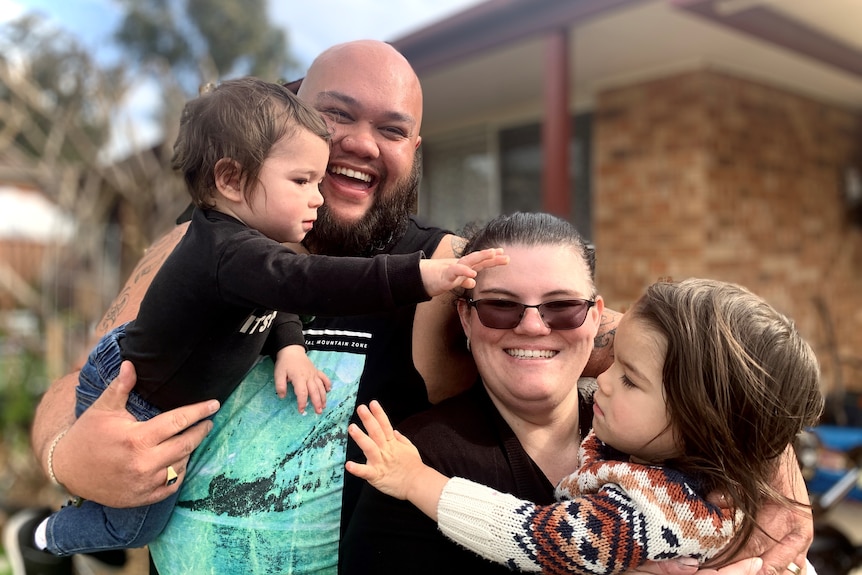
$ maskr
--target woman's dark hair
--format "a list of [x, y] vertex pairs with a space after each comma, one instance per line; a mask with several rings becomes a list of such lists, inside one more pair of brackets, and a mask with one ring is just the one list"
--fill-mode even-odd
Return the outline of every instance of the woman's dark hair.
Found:
[[669, 416], [684, 454], [665, 464], [700, 479], [705, 493], [716, 491], [727, 495], [742, 518], [732, 542], [721, 554], [720, 560], [728, 560], [746, 544], [757, 526], [756, 516], [766, 502], [793, 503], [772, 487], [781, 456], [800, 431], [817, 422], [823, 408], [818, 362], [811, 348], [797, 331], [792, 321], [774, 309], [762, 299], [741, 286], [712, 280], [691, 279], [677, 283], [662, 282], [651, 285], [626, 315], [644, 321], [667, 339], [667, 352], [663, 369], [663, 387]]
[[330, 132], [320, 114], [310, 106], [300, 100], [284, 86], [251, 77], [225, 81], [186, 104], [181, 116], [179, 133], [174, 146], [172, 167], [182, 173], [188, 190], [197, 207], [211, 207], [216, 188], [215, 167], [220, 159], [232, 159], [239, 167], [239, 176], [247, 201], [254, 189], [262, 166], [275, 144], [285, 137], [292, 137], [298, 130], [305, 129], [327, 141], [330, 139]]
[[468, 239], [460, 256], [485, 249], [510, 245], [534, 246], [541, 245], [557, 245], [570, 246], [577, 253], [581, 255], [588, 268], [590, 282], [594, 281], [595, 267], [595, 251], [592, 245], [587, 244], [572, 224], [565, 220], [551, 214], [536, 212], [516, 212], [511, 214], [498, 216], [483, 225], [469, 224], [461, 234]]

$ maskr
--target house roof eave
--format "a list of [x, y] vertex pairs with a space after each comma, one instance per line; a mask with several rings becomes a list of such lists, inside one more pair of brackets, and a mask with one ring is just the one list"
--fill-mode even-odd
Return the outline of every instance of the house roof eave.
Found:
[[585, 20], [615, 10], [642, 3], [647, 0], [532, 0], [528, 3], [521, 0], [490, 0], [395, 40], [390, 43], [408, 59], [416, 71], [420, 75], [438, 67], [462, 60], [467, 57], [529, 37], [565, 27], [572, 27]]
[[788, 17], [766, 5], [754, 3], [739, 10], [730, 11], [723, 9], [720, 0], [668, 0], [673, 6], [704, 18], [719, 25], [726, 26], [795, 52], [799, 53], [862, 78], [862, 51], [846, 44], [798, 20]]

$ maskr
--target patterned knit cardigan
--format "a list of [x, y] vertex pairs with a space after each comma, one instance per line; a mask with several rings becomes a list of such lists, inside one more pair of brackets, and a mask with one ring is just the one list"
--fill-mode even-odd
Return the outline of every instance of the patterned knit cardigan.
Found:
[[684, 556], [696, 557], [701, 563], [715, 556], [730, 540], [734, 531], [733, 514], [709, 503], [696, 492], [696, 482], [671, 469], [631, 463], [619, 459], [623, 455], [602, 443], [591, 432], [581, 445], [579, 456], [581, 468], [557, 486], [557, 504], [539, 506], [460, 478], [448, 480], [438, 505], [438, 527], [449, 538], [484, 557], [519, 571], [608, 575], [622, 573], [651, 560], [659, 561]]

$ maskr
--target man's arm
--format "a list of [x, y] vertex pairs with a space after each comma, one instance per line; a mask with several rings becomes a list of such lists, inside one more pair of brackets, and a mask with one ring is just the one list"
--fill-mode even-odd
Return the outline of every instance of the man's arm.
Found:
[[617, 327], [621, 319], [623, 314], [605, 307], [603, 311], [601, 320], [597, 334], [594, 341], [594, 348], [581, 376], [588, 377], [596, 377], [611, 367], [614, 360], [613, 344]]
[[[78, 377], [77, 370], [55, 381], [43, 397], [37, 408], [31, 433], [32, 448], [46, 475], [50, 475], [48, 463], [50, 453], [54, 475], [71, 493], [115, 507], [144, 505], [162, 499], [179, 487], [164, 487], [165, 468], [172, 464], [182, 477], [189, 454], [203, 439], [211, 427], [210, 421], [193, 424], [217, 411], [218, 402], [204, 402], [164, 413], [148, 422], [137, 422], [125, 409], [125, 401], [135, 382], [134, 368], [127, 361], [121, 369], [120, 375], [99, 400], [76, 421], [74, 417], [75, 393]], [[126, 284], [97, 327], [95, 337], [100, 337], [115, 327], [135, 317], [144, 294], [155, 273], [184, 233], [187, 226], [178, 226], [153, 245], [135, 268]], [[74, 367], [79, 368], [85, 362], [82, 356]]]
[[788, 446], [778, 466], [775, 479], [775, 487], [786, 497], [801, 504], [790, 507], [777, 503], [768, 503], [759, 513], [757, 519], [758, 524], [766, 533], [755, 532], [749, 545], [739, 556], [760, 556], [763, 560], [761, 575], [783, 575], [791, 562], [805, 569], [807, 551], [813, 539], [813, 520], [808, 493], [792, 446]]
[[102, 336], [115, 327], [132, 319], [136, 316], [140, 303], [153, 276], [164, 260], [185, 232], [187, 225], [178, 226], [159, 240], [149, 249], [133, 271], [119, 295], [115, 299], [99, 323], [84, 355], [78, 358], [72, 366], [73, 372], [66, 375], [55, 381], [45, 393], [37, 407], [31, 432], [31, 446], [46, 475], [49, 475], [47, 467], [47, 453], [55, 437], [74, 423], [75, 389], [78, 379], [78, 372], [85, 362], [89, 351]]
[[[415, 311], [413, 330], [413, 359], [415, 367], [425, 381], [429, 401], [436, 403], [453, 396], [467, 389], [476, 381], [477, 371], [472, 356], [466, 348], [466, 342], [456, 309], [454, 296], [448, 293], [434, 297], [429, 301], [418, 304]], [[452, 258], [462, 251], [464, 239], [453, 235], [448, 235], [443, 238], [431, 258]]]
[[[803, 575], [807, 572], [806, 554], [813, 538], [813, 521], [810, 507], [798, 506], [789, 507], [775, 503], [766, 505], [758, 515], [757, 521], [766, 533], [756, 531], [748, 545], [734, 558], [734, 562], [719, 569], [697, 569], [697, 561], [688, 558], [658, 562], [650, 562], [627, 575], [713, 575], [786, 575], [791, 562], [802, 568]], [[792, 446], [788, 446], [779, 465], [776, 475], [776, 487], [784, 496], [804, 505], [808, 505], [809, 500], [805, 484], [795, 457]], [[710, 498], [715, 503], [721, 505], [721, 498]]]

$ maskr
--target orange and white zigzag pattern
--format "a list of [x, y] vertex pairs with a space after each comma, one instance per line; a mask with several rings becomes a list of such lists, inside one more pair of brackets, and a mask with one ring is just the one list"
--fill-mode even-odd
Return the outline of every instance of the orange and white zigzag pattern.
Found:
[[578, 573], [607, 575], [625, 572], [648, 561], [690, 556], [705, 561], [715, 556], [732, 538], [735, 521], [731, 512], [708, 503], [694, 488], [690, 479], [671, 469], [602, 458], [607, 452], [606, 446], [591, 433], [582, 443], [580, 456], [581, 468], [558, 485], [557, 497], [562, 503], [541, 507], [526, 504], [518, 510], [523, 513], [522, 530], [512, 533], [520, 550], [546, 573]]

